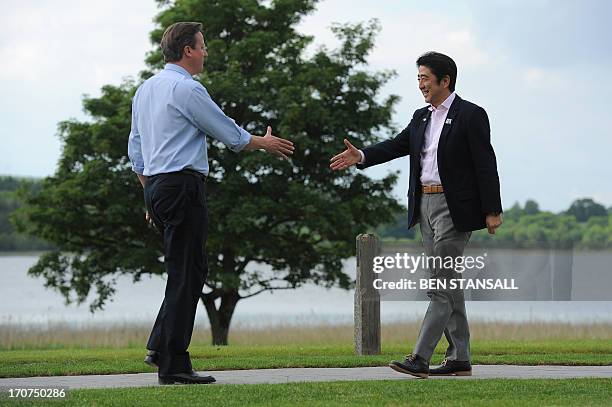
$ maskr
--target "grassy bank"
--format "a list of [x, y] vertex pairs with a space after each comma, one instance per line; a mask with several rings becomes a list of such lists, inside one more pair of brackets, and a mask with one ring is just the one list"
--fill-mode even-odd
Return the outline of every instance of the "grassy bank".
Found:
[[[237, 369], [302, 367], [338, 367], [383, 366], [393, 359], [401, 358], [412, 349], [420, 325], [416, 323], [388, 324], [383, 327], [381, 356], [357, 356], [353, 353], [352, 326], [284, 326], [265, 329], [234, 328], [230, 338], [231, 346], [211, 347], [208, 332], [196, 331], [190, 351], [195, 369], [203, 371]], [[64, 326], [52, 326], [47, 329], [10, 326], [0, 330], [0, 377], [11, 377], [149, 372], [154, 371], [142, 362], [148, 328], [135, 326], [92, 327], [78, 330]], [[612, 365], [612, 326], [604, 324], [578, 325], [541, 323], [521, 324], [497, 323], [474, 323], [472, 327], [472, 357], [475, 364], [572, 365]], [[443, 358], [446, 342], [443, 338], [431, 363], [437, 363]]]
[[[86, 326], [78, 328], [65, 324], [56, 324], [46, 325], [0, 324], [0, 350], [103, 348], [142, 348], [146, 342], [151, 328], [150, 324], [119, 324]], [[595, 323], [581, 324], [538, 322], [523, 322], [519, 323], [501, 322], [470, 322], [471, 339], [476, 343], [480, 341], [556, 341], [579, 340], [612, 340], [612, 323]], [[353, 325], [303, 324], [298, 326], [292, 325], [283, 325], [264, 328], [250, 328], [238, 325], [232, 328], [229, 339], [230, 345], [284, 345], [289, 344], [312, 345], [345, 345], [353, 342]], [[382, 326], [382, 344], [406, 344], [415, 340], [420, 328], [420, 320], [400, 323], [387, 323]], [[204, 346], [211, 344], [210, 329], [195, 328], [191, 345]]]
[[[413, 343], [383, 344], [382, 354], [373, 356], [355, 356], [352, 344], [336, 345], [238, 345], [223, 347], [196, 345], [190, 348], [194, 369], [203, 371], [237, 369], [305, 367], [337, 367], [386, 366], [390, 360], [403, 357], [411, 348]], [[143, 363], [144, 348], [102, 348], [27, 350], [0, 351], [0, 377], [125, 373], [150, 372], [154, 371]], [[478, 341], [472, 344], [473, 362], [477, 364], [512, 364], [535, 365], [547, 364], [562, 365], [612, 365], [612, 340], [589, 340], [543, 341]], [[438, 363], [443, 357], [445, 344], [441, 342], [431, 363]]]
[[27, 405], [87, 405], [106, 406], [129, 405], [163, 406], [178, 405], [199, 405], [204, 402], [208, 405], [239, 406], [293, 406], [298, 405], [319, 406], [370, 405], [383, 406], [391, 405], [500, 406], [573, 406], [577, 405], [608, 406], [612, 403], [611, 389], [612, 379], [579, 379], [547, 380], [543, 379], [513, 380], [490, 379], [486, 380], [420, 380], [311, 383], [262, 385], [225, 385], [157, 387], [147, 388], [78, 390], [70, 391], [66, 400], [28, 400]]

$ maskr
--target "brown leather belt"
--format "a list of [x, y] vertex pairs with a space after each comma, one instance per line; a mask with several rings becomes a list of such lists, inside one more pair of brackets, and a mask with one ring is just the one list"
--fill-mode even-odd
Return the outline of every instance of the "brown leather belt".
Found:
[[442, 185], [423, 185], [422, 188], [422, 192], [425, 194], [444, 193]]

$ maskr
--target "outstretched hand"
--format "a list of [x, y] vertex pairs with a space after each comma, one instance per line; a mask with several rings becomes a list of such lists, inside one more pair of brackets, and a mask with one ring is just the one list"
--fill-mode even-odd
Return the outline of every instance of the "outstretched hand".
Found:
[[346, 139], [344, 139], [344, 144], [346, 145], [347, 149], [343, 152], [333, 157], [330, 161], [331, 161], [330, 168], [333, 170], [342, 170], [347, 168], [360, 162], [361, 156], [358, 149], [357, 149]]
[[272, 129], [268, 125], [266, 134], [262, 138], [262, 148], [267, 152], [283, 158], [288, 160], [288, 155], [293, 154], [294, 148], [293, 144], [291, 141], [281, 138], [272, 135]]

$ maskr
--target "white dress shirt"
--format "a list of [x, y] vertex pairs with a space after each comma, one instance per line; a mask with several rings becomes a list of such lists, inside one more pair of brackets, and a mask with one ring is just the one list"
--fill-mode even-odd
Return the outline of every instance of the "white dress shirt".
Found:
[[437, 150], [440, 136], [450, 108], [455, 98], [455, 92], [452, 92], [444, 102], [437, 107], [430, 105], [431, 117], [427, 125], [423, 146], [421, 153], [421, 174], [420, 179], [422, 185], [441, 185], [441, 182], [438, 170], [437, 154]]

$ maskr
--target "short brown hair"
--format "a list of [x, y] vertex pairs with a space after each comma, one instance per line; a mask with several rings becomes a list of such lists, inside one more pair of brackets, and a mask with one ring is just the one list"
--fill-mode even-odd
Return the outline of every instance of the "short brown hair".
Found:
[[189, 46], [195, 49], [195, 35], [202, 30], [202, 24], [195, 22], [178, 22], [169, 26], [165, 31], [162, 37], [161, 43], [161, 47], [165, 62], [175, 62], [181, 60], [185, 46]]

